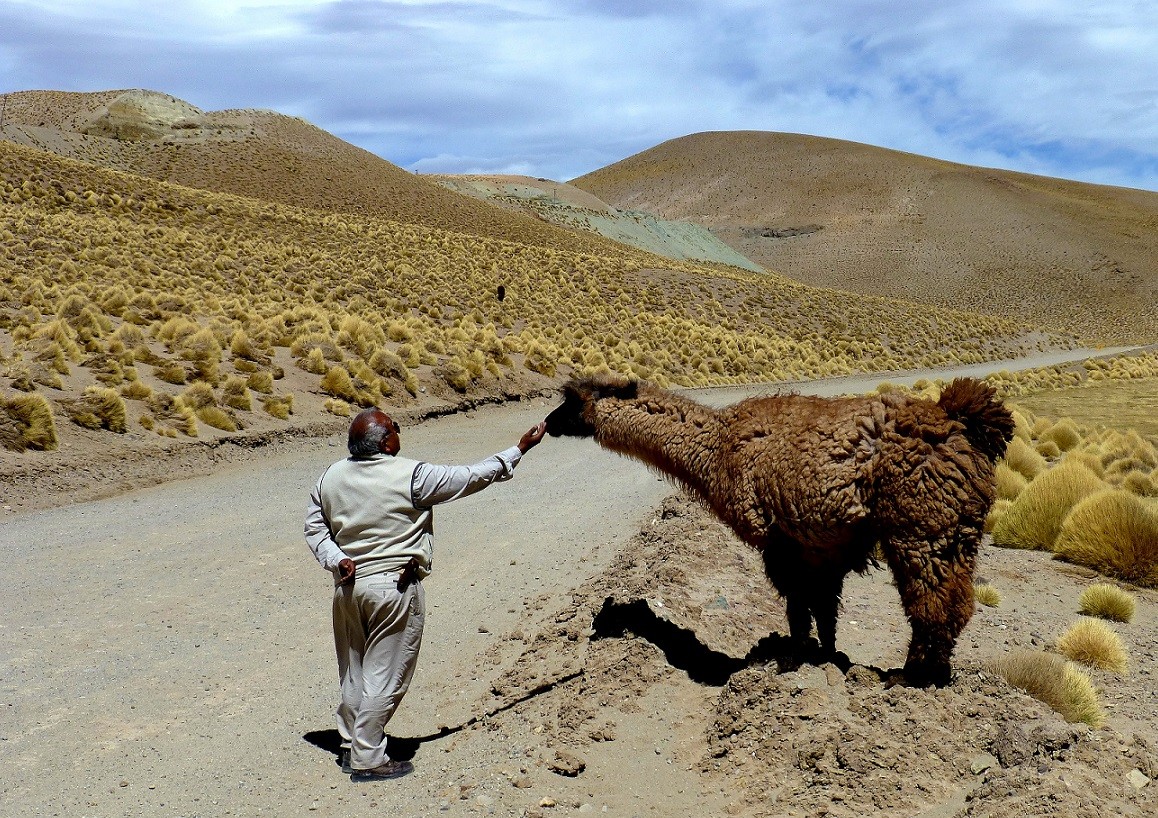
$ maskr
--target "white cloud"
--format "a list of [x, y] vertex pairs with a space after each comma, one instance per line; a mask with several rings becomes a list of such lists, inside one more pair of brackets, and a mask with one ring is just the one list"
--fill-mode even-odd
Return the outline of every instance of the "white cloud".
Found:
[[203, 108], [262, 107], [297, 115], [410, 169], [468, 170], [526, 168], [531, 175], [568, 179], [673, 137], [704, 130], [788, 130], [847, 139], [955, 160], [1158, 190], [1158, 5], [1145, 0], [934, 0], [918, 3], [842, 0], [814, 3], [779, 0], [444, 0], [251, 0], [242, 3], [79, 0], [40, 3], [12, 0], [0, 6], [0, 53], [4, 90], [144, 87], [175, 94]]

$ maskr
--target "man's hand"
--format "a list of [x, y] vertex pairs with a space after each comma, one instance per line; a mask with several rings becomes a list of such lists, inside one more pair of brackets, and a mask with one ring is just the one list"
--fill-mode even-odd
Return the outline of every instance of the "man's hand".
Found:
[[346, 558], [341, 560], [338, 564], [337, 576], [339, 585], [345, 585], [355, 582], [356, 566], [352, 559]]
[[525, 433], [520, 440], [517, 445], [521, 452], [524, 454], [539, 443], [542, 439], [546, 431], [546, 421], [542, 421]]

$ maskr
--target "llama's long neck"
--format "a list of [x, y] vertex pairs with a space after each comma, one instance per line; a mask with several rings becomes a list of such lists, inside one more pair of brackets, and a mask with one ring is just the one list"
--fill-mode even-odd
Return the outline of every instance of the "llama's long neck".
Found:
[[602, 447], [639, 460], [673, 478], [705, 499], [710, 498], [712, 479], [720, 473], [717, 467], [720, 455], [722, 423], [714, 409], [658, 388], [647, 387], [640, 390], [638, 397], [629, 400], [607, 399], [595, 403], [595, 439]]

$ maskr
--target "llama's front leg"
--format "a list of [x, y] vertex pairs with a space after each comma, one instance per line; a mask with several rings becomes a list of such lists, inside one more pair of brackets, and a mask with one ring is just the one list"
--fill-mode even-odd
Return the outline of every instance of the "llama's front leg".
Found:
[[972, 616], [974, 604], [973, 583], [976, 543], [967, 538], [953, 542], [948, 536], [932, 541], [893, 541], [885, 544], [886, 554], [902, 599], [904, 610], [912, 628], [912, 636], [904, 669], [906, 681], [913, 686], [946, 685], [951, 682], [951, 658], [957, 638]]
[[829, 656], [836, 653], [836, 627], [844, 580], [844, 576], [835, 576], [817, 582], [813, 589], [813, 596], [811, 604], [812, 614], [816, 622], [817, 634], [822, 652]]

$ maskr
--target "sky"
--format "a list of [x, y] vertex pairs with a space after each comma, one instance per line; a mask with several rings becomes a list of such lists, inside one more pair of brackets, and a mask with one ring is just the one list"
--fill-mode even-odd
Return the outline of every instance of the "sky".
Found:
[[781, 131], [845, 139], [952, 161], [1158, 191], [1158, 3], [1153, 0], [581, 0], [239, 0], [4, 0], [0, 5], [0, 92], [38, 89], [77, 91], [141, 88], [175, 95], [205, 111], [261, 107], [299, 117], [413, 172], [520, 173], [563, 182], [677, 137], [704, 131]]

